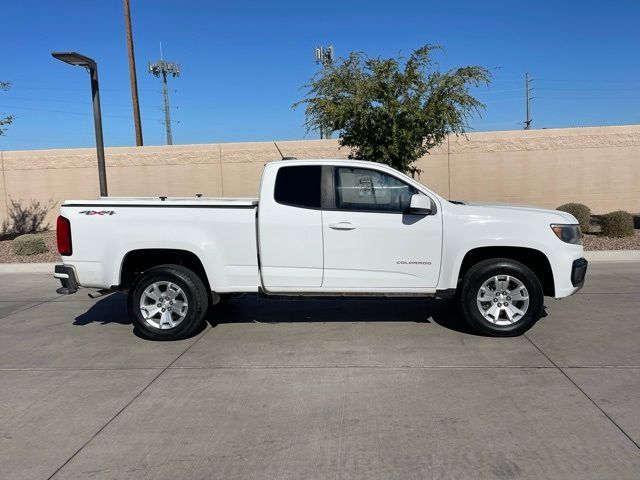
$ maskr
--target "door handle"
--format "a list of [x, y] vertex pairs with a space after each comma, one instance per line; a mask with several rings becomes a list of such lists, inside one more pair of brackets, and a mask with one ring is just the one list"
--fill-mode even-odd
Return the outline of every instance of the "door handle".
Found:
[[330, 223], [329, 226], [331, 229], [340, 230], [352, 230], [356, 228], [356, 226], [349, 222], [333, 222], [335, 223]]

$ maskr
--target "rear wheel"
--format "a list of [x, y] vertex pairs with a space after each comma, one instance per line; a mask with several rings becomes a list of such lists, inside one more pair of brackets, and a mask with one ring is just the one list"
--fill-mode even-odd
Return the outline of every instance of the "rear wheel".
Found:
[[483, 261], [473, 266], [464, 276], [461, 295], [461, 309], [468, 323], [478, 331], [495, 336], [513, 336], [523, 334], [536, 323], [543, 313], [544, 299], [542, 287], [536, 275], [528, 268], [519, 262], [503, 258], [496, 258]]
[[142, 273], [134, 282], [129, 291], [128, 300], [128, 306], [129, 314], [135, 326], [145, 337], [156, 340], [173, 340], [189, 337], [202, 327], [209, 302], [208, 292], [201, 278], [189, 269], [179, 265], [167, 264], [152, 268]]

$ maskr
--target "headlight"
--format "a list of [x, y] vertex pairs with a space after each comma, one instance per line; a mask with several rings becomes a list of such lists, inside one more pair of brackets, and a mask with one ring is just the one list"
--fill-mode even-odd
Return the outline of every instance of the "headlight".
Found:
[[582, 236], [581, 231], [579, 225], [562, 225], [552, 224], [551, 228], [558, 238], [564, 242], [572, 244], [580, 245], [582, 244], [581, 240]]

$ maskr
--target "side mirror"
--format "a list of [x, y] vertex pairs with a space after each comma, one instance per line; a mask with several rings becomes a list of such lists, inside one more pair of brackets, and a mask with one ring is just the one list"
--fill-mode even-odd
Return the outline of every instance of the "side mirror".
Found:
[[415, 194], [411, 196], [409, 212], [413, 214], [430, 215], [434, 213], [435, 207], [432, 201], [428, 196], [420, 194]]

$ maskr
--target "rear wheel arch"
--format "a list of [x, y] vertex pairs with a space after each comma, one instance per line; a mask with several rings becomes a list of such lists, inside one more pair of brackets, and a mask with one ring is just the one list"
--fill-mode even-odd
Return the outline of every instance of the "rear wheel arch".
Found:
[[209, 292], [213, 291], [202, 262], [196, 254], [188, 250], [174, 249], [160, 249], [140, 249], [129, 251], [124, 257], [121, 263], [120, 274], [120, 288], [128, 289], [139, 275], [152, 268], [162, 265], [170, 264], [179, 265], [193, 271], [202, 281]]
[[465, 255], [462, 261], [460, 269], [458, 273], [458, 286], [470, 268], [482, 261], [494, 258], [504, 258], [517, 261], [521, 263], [531, 270], [538, 277], [545, 296], [555, 296], [555, 288], [552, 269], [549, 260], [545, 254], [538, 250], [526, 247], [497, 246], [499, 247], [481, 247], [470, 250]]

